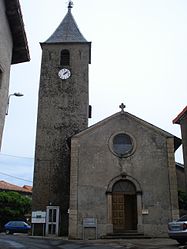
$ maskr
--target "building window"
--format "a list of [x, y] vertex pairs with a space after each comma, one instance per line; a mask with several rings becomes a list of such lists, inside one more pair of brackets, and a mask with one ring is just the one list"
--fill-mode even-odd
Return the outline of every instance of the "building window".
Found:
[[112, 152], [119, 157], [125, 157], [129, 156], [134, 152], [135, 148], [135, 144], [134, 140], [129, 134], [125, 133], [118, 133], [116, 134], [115, 134], [111, 137], [109, 142], [109, 146]]
[[69, 50], [63, 50], [61, 51], [60, 64], [62, 66], [69, 66], [70, 64], [70, 55]]
[[128, 180], [120, 180], [114, 184], [112, 189], [112, 193], [113, 192], [121, 193], [120, 192], [127, 194], [136, 194], [136, 188], [134, 184]]

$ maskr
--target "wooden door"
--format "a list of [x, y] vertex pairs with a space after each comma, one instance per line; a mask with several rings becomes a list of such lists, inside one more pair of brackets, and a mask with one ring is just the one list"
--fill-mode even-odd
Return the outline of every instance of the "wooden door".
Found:
[[124, 202], [124, 194], [122, 193], [113, 193], [112, 200], [112, 206], [113, 222], [113, 226], [114, 232], [123, 232], [125, 227], [124, 228], [125, 220]]
[[112, 207], [113, 223], [113, 227], [114, 233], [122, 233], [126, 231], [132, 230], [136, 230], [137, 228], [137, 210], [136, 199], [136, 195], [126, 195], [123, 193], [113, 193], [112, 198]]
[[124, 195], [124, 202], [125, 218], [125, 225], [124, 223], [125, 230], [137, 230], [137, 206], [136, 195]]

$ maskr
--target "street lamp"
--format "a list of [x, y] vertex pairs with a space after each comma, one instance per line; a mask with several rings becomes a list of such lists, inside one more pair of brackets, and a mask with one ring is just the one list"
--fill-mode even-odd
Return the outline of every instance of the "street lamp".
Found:
[[17, 92], [18, 93], [9, 94], [7, 104], [6, 115], [8, 115], [9, 105], [11, 95], [12, 96], [20, 97], [25, 96], [21, 93]]

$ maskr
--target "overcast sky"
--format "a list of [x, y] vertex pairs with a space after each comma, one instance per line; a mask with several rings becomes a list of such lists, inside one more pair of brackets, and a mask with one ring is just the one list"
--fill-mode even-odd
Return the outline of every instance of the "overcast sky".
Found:
[[[181, 138], [179, 125], [173, 125], [172, 121], [186, 105], [187, 91], [187, 0], [181, 0], [74, 0], [73, 15], [82, 33], [87, 40], [92, 42], [92, 62], [89, 69], [90, 73], [90, 103], [93, 109], [93, 117], [89, 124], [93, 124], [119, 111], [119, 104], [124, 102], [127, 111]], [[41, 53], [40, 42], [44, 42], [55, 30], [67, 12], [68, 0], [31, 0], [20, 0], [25, 27], [27, 35], [31, 58], [30, 62], [11, 66], [10, 93], [19, 92], [23, 93], [24, 97], [10, 97], [9, 114], [6, 118], [2, 148], [0, 155], [0, 178], [16, 184], [23, 185], [32, 183], [3, 175], [8, 174], [31, 181], [32, 177], [36, 127], [39, 79], [41, 59]], [[183, 162], [181, 148], [176, 155], [176, 161]]]

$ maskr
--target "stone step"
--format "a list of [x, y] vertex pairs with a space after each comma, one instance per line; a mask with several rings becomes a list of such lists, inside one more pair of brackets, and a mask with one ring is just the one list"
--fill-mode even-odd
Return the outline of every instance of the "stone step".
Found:
[[108, 234], [102, 237], [104, 239], [149, 239], [152, 237], [147, 236], [142, 233], [132, 232], [128, 232], [124, 233], [120, 233]]

